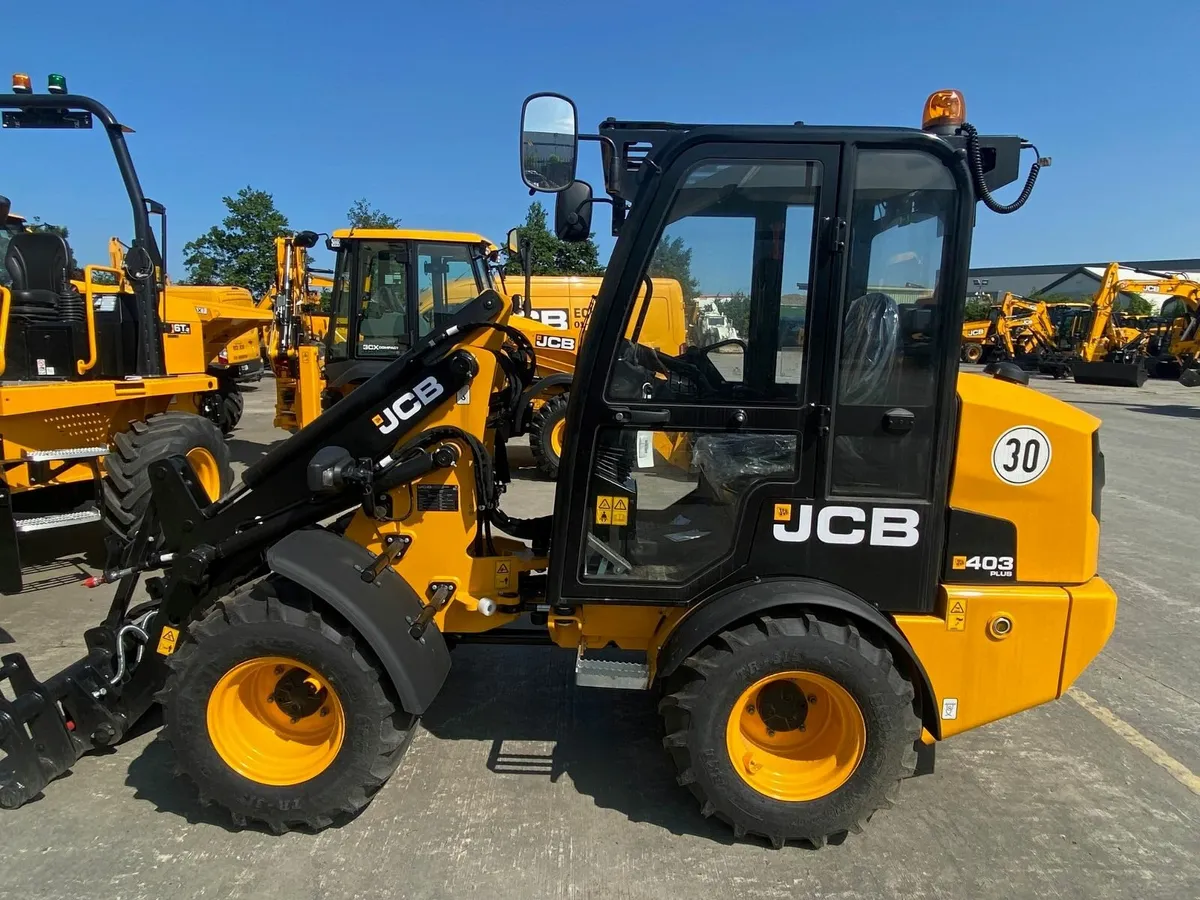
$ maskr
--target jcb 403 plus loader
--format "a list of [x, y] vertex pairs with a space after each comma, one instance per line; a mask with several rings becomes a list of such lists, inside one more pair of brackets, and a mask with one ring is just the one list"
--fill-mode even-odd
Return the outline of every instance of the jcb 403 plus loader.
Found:
[[[962, 96], [942, 91], [927, 104], [925, 128], [685, 125], [605, 121], [600, 130], [619, 234], [578, 360], [553, 515], [518, 521], [499, 508], [507, 465], [494, 425], [510, 420], [537, 363], [504, 298], [488, 289], [244, 473], [244, 487], [210, 504], [181, 458], [155, 463], [151, 515], [125, 562], [109, 617], [87, 634], [88, 654], [44, 682], [16, 655], [3, 662], [17, 699], [0, 705], [0, 740], [17, 774], [0, 788], [0, 805], [21, 805], [93, 746], [115, 743], [156, 699], [180, 769], [238, 822], [319, 829], [361, 809], [395, 769], [452, 665], [449, 647], [482, 638], [551, 643], [575, 652], [577, 684], [659, 692], [665, 747], [702, 815], [721, 818], [739, 835], [819, 843], [859, 830], [911, 774], [928, 768], [936, 741], [1060, 696], [1107, 640], [1117, 599], [1096, 573], [1102, 465], [1095, 418], [1022, 385], [1002, 366], [995, 377], [956, 374], [975, 204], [1003, 209], [990, 190], [1016, 180], [1021, 139], [978, 135], [962, 118]], [[715, 281], [747, 293], [750, 337], [737, 354], [691, 344], [673, 353], [644, 346], [627, 327], [658, 246], [682, 241], [711, 255]], [[555, 94], [526, 101], [521, 170], [532, 188], [575, 192], [579, 214], [591, 215], [590, 188], [575, 181], [575, 105]], [[802, 354], [779, 359], [780, 297], [801, 283], [808, 304]], [[644, 436], [666, 431], [691, 435], [694, 463], [685, 470], [660, 457]], [[921, 282], [932, 300], [906, 313], [887, 289]], [[149, 571], [147, 601], [131, 607], [134, 581]]]

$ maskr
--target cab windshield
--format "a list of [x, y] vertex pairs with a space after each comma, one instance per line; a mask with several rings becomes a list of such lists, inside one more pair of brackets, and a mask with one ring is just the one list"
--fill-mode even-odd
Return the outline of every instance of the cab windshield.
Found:
[[337, 257], [331, 303], [332, 317], [327, 339], [327, 358], [331, 360], [390, 358], [401, 355], [465, 304], [475, 299], [490, 282], [482, 249], [463, 244], [437, 242], [372, 240], [344, 241]]

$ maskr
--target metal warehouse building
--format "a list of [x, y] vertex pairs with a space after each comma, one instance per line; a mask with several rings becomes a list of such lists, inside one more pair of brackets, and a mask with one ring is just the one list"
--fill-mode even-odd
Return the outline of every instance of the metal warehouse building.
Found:
[[[987, 293], [995, 299], [1008, 292], [1021, 296], [1030, 297], [1040, 293], [1064, 298], [1071, 297], [1086, 300], [1094, 296], [1108, 261], [1052, 265], [976, 268], [969, 271], [968, 294]], [[1144, 273], [1194, 273], [1200, 272], [1200, 259], [1164, 259], [1121, 262], [1122, 267]], [[1138, 273], [1130, 273], [1133, 278]]]

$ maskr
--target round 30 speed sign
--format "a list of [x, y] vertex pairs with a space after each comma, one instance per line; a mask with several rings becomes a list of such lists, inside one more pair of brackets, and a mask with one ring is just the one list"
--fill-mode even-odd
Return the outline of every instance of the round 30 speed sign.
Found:
[[1051, 443], [1044, 432], [1032, 426], [1019, 426], [1005, 431], [995, 443], [992, 453], [992, 466], [997, 476], [1006, 483], [1019, 486], [1031, 484], [1043, 475], [1051, 460]]

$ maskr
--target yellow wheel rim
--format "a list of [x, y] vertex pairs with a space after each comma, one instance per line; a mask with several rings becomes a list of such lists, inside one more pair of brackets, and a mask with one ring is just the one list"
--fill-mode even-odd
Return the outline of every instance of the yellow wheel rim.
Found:
[[240, 775], [258, 784], [280, 786], [299, 784], [319, 776], [335, 761], [345, 737], [345, 715], [339, 699], [327, 681], [300, 663], [286, 657], [265, 657], [243, 662], [226, 673], [214, 687], [207, 706], [207, 726], [210, 739], [222, 760]]
[[566, 422], [565, 417], [555, 422], [552, 426], [550, 434], [550, 446], [556, 458], [561, 458], [565, 438]]
[[220, 467], [211, 451], [203, 447], [196, 447], [186, 452], [186, 457], [197, 477], [203, 489], [210, 500], [215, 501], [219, 499], [221, 494], [221, 474]]
[[805, 671], [783, 671], [758, 680], [742, 693], [729, 715], [726, 733], [727, 750], [735, 772], [754, 790], [773, 799], [790, 802], [812, 801], [830, 794], [847, 782], [862, 759], [866, 743], [866, 725], [858, 704], [845, 688], [823, 675]]

